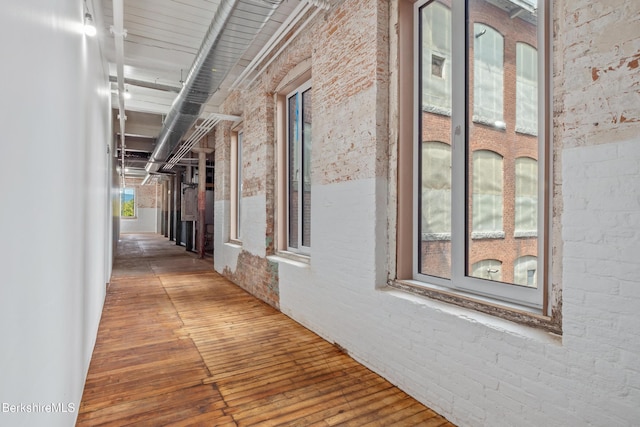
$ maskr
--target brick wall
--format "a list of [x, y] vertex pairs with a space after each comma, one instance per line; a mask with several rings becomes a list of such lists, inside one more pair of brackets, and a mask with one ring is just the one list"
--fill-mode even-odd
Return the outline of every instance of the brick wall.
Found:
[[[561, 337], [485, 314], [394, 290], [381, 288], [388, 273], [393, 276], [385, 249], [394, 244], [394, 179], [395, 142], [388, 139], [389, 110], [396, 98], [384, 76], [397, 76], [397, 58], [392, 55], [398, 2], [371, 0], [343, 0], [319, 17], [271, 66], [255, 86], [228, 101], [241, 113], [256, 145], [245, 166], [266, 183], [254, 182], [247, 213], [256, 223], [255, 232], [241, 248], [216, 239], [216, 268], [330, 341], [338, 343], [354, 357], [461, 426], [572, 426], [585, 425], [616, 426], [635, 425], [640, 417], [640, 309], [640, 263], [635, 256], [640, 246], [640, 185], [638, 165], [640, 160], [639, 75], [635, 60], [640, 57], [639, 4], [636, 0], [555, 0], [554, 12], [554, 69], [552, 277], [556, 310], [562, 309], [563, 333]], [[312, 252], [309, 264], [268, 256], [269, 216], [276, 204], [268, 195], [267, 181], [275, 179], [265, 150], [273, 150], [272, 128], [259, 120], [270, 120], [266, 96], [294, 65], [311, 55], [313, 67], [314, 123], [312, 231]], [[229, 198], [217, 202], [222, 213]], [[224, 145], [227, 137], [219, 136], [216, 143]], [[380, 161], [387, 159], [389, 175]]]

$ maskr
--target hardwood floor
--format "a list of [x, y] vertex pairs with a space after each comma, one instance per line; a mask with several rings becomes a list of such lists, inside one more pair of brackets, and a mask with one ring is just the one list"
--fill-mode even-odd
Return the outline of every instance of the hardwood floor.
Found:
[[160, 235], [123, 235], [106, 302], [78, 416], [77, 426], [169, 426], [337, 426], [454, 426], [448, 421], [355, 361], [335, 347], [266, 304], [248, 294], [212, 270], [211, 259], [200, 261]]

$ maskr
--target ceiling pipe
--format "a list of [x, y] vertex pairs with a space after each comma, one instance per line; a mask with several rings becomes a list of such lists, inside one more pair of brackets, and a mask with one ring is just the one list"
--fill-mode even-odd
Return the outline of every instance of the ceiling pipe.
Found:
[[148, 173], [157, 172], [180, 142], [183, 137], [200, 116], [206, 103], [219, 88], [229, 71], [238, 61], [283, 0], [222, 0], [218, 8], [186, 79], [183, 87], [173, 103], [158, 137], [156, 146], [145, 168]]
[[273, 49], [282, 39], [291, 28], [297, 24], [304, 15], [312, 6], [306, 1], [301, 1], [294, 10], [280, 26], [268, 41], [238, 77], [230, 86], [230, 90], [235, 90], [247, 77], [251, 73], [255, 70], [257, 66]]
[[[265, 69], [284, 49], [317, 14], [319, 10], [328, 10], [330, 6], [329, 0], [303, 0], [287, 18], [255, 57], [235, 81], [231, 85], [230, 90], [234, 90], [241, 86], [246, 80], [267, 57], [272, 56], [267, 65], [254, 75], [251, 80], [251, 84]], [[289, 33], [293, 28], [295, 28], [313, 6], [317, 8], [312, 15], [308, 16], [303, 24], [298, 29], [292, 37]], [[283, 46], [279, 49], [277, 54], [272, 55], [273, 51], [281, 42], [287, 35], [287, 40]]]
[[[170, 92], [179, 93], [181, 89], [181, 87], [174, 86], [157, 83], [150, 82], [142, 80], [129, 78], [124, 78], [124, 84], [151, 89]], [[117, 84], [118, 80], [117, 76], [109, 76], [109, 81]]]
[[245, 87], [250, 87], [253, 83], [269, 66], [274, 60], [278, 58], [281, 53], [285, 50], [292, 41], [296, 39], [296, 38], [315, 17], [322, 9], [317, 7], [313, 12], [296, 30], [279, 48], [277, 52], [271, 56], [269, 60], [261, 67], [248, 82]]

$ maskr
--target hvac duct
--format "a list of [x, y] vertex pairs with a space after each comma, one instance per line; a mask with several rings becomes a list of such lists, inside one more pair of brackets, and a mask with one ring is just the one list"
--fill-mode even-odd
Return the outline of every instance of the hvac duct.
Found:
[[206, 103], [217, 90], [229, 71], [238, 61], [277, 8], [282, 0], [221, 0], [215, 15], [185, 81], [184, 86], [173, 103], [158, 137], [156, 146], [145, 168], [148, 173], [157, 172], [199, 117]]

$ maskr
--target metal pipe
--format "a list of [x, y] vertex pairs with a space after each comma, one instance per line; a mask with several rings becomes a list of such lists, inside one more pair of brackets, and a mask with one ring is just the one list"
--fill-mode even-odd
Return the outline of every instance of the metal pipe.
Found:
[[274, 48], [282, 39], [286, 35], [286, 31], [295, 26], [304, 15], [312, 6], [307, 2], [300, 2], [293, 11], [281, 25], [265, 45], [258, 53], [249, 64], [232, 84], [229, 90], [234, 90], [246, 79], [249, 74], [255, 70], [257, 66]]
[[253, 77], [246, 85], [248, 88], [267, 68], [284, 50], [298, 35], [315, 17], [322, 9], [318, 8], [301, 24], [291, 37], [289, 37], [285, 43], [281, 46], [275, 54], [271, 56], [271, 57]]
[[149, 172], [157, 172], [161, 166], [155, 162], [166, 161], [185, 134], [194, 124], [204, 109], [204, 105], [218, 89], [230, 70], [238, 61], [272, 15], [282, 0], [261, 1], [257, 0], [222, 0], [190, 70], [186, 77], [185, 84], [173, 103], [158, 137], [156, 146], [145, 168]]

